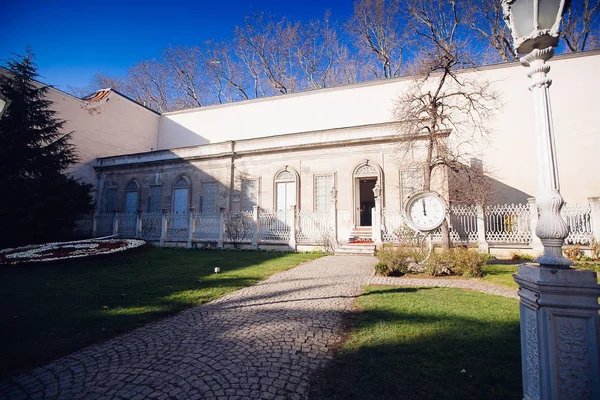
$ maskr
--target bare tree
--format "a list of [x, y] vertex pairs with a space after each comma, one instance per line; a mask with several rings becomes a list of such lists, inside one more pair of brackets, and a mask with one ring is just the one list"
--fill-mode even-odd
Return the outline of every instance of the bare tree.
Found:
[[161, 113], [176, 110], [177, 108], [174, 103], [173, 99], [173, 95], [169, 80], [170, 76], [169, 70], [165, 63], [154, 59], [140, 62], [131, 67], [128, 72], [126, 80], [126, 85], [128, 92], [132, 94], [135, 100]]
[[298, 36], [297, 31], [298, 25], [290, 23], [285, 17], [277, 22], [261, 13], [245, 17], [245, 23], [243, 27], [236, 27], [235, 36], [244, 62], [256, 80], [260, 75], [264, 75], [275, 91], [284, 94], [298, 91], [295, 56]]
[[205, 43], [204, 60], [204, 69], [209, 81], [213, 86], [217, 93], [216, 98], [219, 103], [230, 102], [237, 100], [246, 100], [251, 98], [252, 91], [248, 88], [253, 85], [250, 83], [242, 62], [235, 57], [233, 48], [230, 43], [225, 42], [217, 43], [209, 41]]
[[241, 244], [248, 236], [252, 234], [254, 225], [253, 220], [242, 213], [232, 212], [227, 212], [224, 219], [225, 231], [230, 243], [233, 245], [235, 249], [239, 249]]
[[298, 30], [298, 42], [297, 55], [299, 68], [302, 76], [299, 80], [307, 82], [309, 88], [321, 88], [356, 82], [356, 73], [351, 70], [355, 63], [351, 58], [347, 47], [340, 41], [335, 23], [331, 22], [331, 13], [327, 10], [322, 20], [312, 20], [305, 24], [300, 23]]
[[600, 0], [571, 0], [571, 6], [564, 15], [561, 30], [561, 36], [567, 47], [572, 52], [578, 52], [600, 48], [600, 16], [599, 12], [600, 8]]
[[515, 60], [515, 53], [512, 43], [512, 37], [509, 29], [504, 20], [502, 2], [500, 1], [467, 0], [462, 2], [463, 6], [465, 21], [474, 33], [476, 37], [486, 43], [490, 48], [494, 50], [495, 56], [492, 60], [495, 61], [499, 58], [506, 63]]
[[399, 0], [359, 0], [354, 3], [354, 13], [346, 25], [347, 30], [353, 39], [357, 48], [365, 54], [375, 55], [379, 67], [371, 70], [375, 77], [391, 78], [400, 75], [403, 59], [403, 49], [406, 39], [403, 35], [404, 28], [401, 23], [405, 20]]
[[485, 205], [494, 193], [493, 180], [490, 176], [491, 172], [484, 170], [483, 162], [477, 158], [472, 158], [469, 165], [461, 163], [455, 163], [448, 173], [448, 197], [450, 202], [454, 204], [465, 204], [467, 205], [478, 204]]
[[177, 46], [164, 49], [163, 56], [168, 73], [173, 86], [178, 90], [174, 101], [176, 109], [184, 109], [194, 107], [203, 107], [208, 92], [202, 79], [204, 74], [201, 68], [203, 56], [199, 46], [187, 47]]
[[[423, 169], [423, 190], [431, 190], [433, 172], [439, 169], [443, 171], [451, 170], [458, 171], [460, 166], [467, 163], [481, 140], [486, 138], [490, 132], [487, 122], [492, 118], [501, 105], [492, 83], [481, 78], [476, 71], [459, 71], [463, 67], [472, 65], [468, 53], [463, 52], [461, 44], [456, 39], [461, 21], [455, 0], [440, 4], [434, 0], [412, 0], [407, 4], [411, 17], [411, 24], [418, 34], [424, 39], [420, 48], [421, 56], [413, 66], [415, 75], [412, 85], [397, 101], [396, 118], [402, 122], [403, 150], [413, 160], [413, 164]], [[444, 248], [450, 246], [448, 226], [445, 222], [442, 226], [442, 236]]]

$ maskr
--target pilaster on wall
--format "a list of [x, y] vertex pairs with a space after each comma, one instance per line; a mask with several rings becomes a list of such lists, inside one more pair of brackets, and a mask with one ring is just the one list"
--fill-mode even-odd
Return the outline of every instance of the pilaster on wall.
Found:
[[223, 248], [224, 246], [224, 213], [225, 209], [224, 208], [220, 208], [219, 219], [219, 233], [217, 245], [217, 248]]

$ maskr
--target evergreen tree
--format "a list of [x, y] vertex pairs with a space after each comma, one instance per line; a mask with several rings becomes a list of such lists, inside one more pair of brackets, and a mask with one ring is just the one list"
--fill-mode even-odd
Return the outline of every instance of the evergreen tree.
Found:
[[70, 141], [73, 132], [63, 133], [64, 122], [52, 108], [52, 102], [45, 97], [49, 89], [35, 81], [38, 76], [37, 67], [33, 60], [34, 56], [28, 48], [25, 56], [19, 56], [8, 61], [8, 73], [0, 76], [0, 91], [10, 103], [0, 120], [0, 240], [0, 248], [16, 245], [68, 238], [71, 234], [75, 221], [80, 215], [91, 211], [93, 206], [91, 192], [92, 186], [78, 181], [66, 174], [67, 168], [77, 162], [76, 150]]

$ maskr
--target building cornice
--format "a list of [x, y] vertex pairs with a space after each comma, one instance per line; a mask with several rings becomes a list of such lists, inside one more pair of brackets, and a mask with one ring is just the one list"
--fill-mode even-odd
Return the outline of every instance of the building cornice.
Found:
[[[308, 143], [283, 143], [288, 139], [309, 133], [344, 134], [340, 132], [332, 132], [345, 130], [342, 128], [337, 128], [333, 130], [310, 132], [282, 135], [265, 138], [248, 139], [236, 141], [229, 141], [211, 144], [174, 149], [101, 158], [97, 158], [93, 166], [97, 171], [116, 169], [143, 167], [160, 164], [174, 164], [223, 159], [228, 161], [233, 154], [236, 159], [240, 159], [244, 157], [314, 150], [323, 150], [331, 148], [350, 147], [398, 142], [409, 140], [424, 140], [428, 135], [406, 137], [395, 132], [385, 135], [316, 141]], [[363, 130], [369, 128], [396, 127], [399, 123], [386, 123], [361, 126]], [[266, 141], [282, 143], [274, 146], [262, 147], [256, 145]], [[450, 136], [450, 130], [440, 131], [439, 135], [445, 137]]]

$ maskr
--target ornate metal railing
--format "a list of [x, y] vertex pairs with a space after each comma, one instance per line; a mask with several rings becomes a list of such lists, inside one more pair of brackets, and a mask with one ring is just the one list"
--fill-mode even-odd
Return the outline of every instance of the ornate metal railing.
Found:
[[404, 227], [406, 227], [406, 223], [404, 215], [404, 211], [395, 209], [390, 209], [384, 208], [382, 211], [382, 240], [385, 242], [392, 242], [398, 240], [398, 231]]
[[251, 242], [254, 234], [255, 226], [252, 214], [251, 212], [226, 212], [224, 215], [224, 240], [228, 241], [231, 243], [244, 243]]
[[117, 213], [116, 217], [118, 221], [118, 236], [122, 238], [136, 238], [137, 213]]
[[194, 239], [200, 241], [209, 241], [213, 242], [218, 240], [220, 235], [221, 230], [221, 226], [220, 215], [218, 214], [206, 215], [208, 214], [195, 214], [194, 217], [195, 226], [194, 233]]
[[148, 212], [148, 213], [145, 212], [141, 214], [141, 224], [142, 222], [141, 233], [142, 239], [147, 240], [155, 241], [159, 240], [161, 236], [162, 222], [162, 213], [157, 212], [153, 213]]
[[519, 243], [530, 243], [532, 236], [530, 226], [530, 211], [529, 204], [499, 204], [497, 205], [490, 205], [485, 207], [485, 237], [488, 242]]
[[96, 229], [95, 236], [98, 237], [108, 236], [113, 234], [113, 227], [114, 213], [102, 213], [100, 214], [96, 214], [95, 219], [96, 217]]
[[477, 207], [474, 205], [468, 205], [454, 204], [450, 206], [449, 212], [450, 232], [450, 237], [453, 242], [463, 242], [461, 243], [475, 242], [478, 240], [477, 217]]
[[284, 211], [274, 212], [261, 211], [259, 215], [259, 241], [289, 241], [291, 230], [289, 224], [291, 224], [293, 220], [291, 215]]
[[188, 213], [167, 213], [166, 216], [167, 227], [166, 232], [166, 239], [176, 241], [183, 241], [188, 239], [189, 217]]
[[296, 240], [299, 242], [305, 242], [318, 243], [330, 236], [333, 232], [333, 220], [331, 213], [322, 211], [309, 211], [299, 210], [297, 213], [297, 227]]
[[569, 234], [565, 241], [566, 244], [573, 244], [588, 245], [591, 243], [593, 236], [591, 210], [590, 204], [582, 204], [568, 205], [566, 204], [561, 211], [561, 215], [565, 220], [569, 229]]

